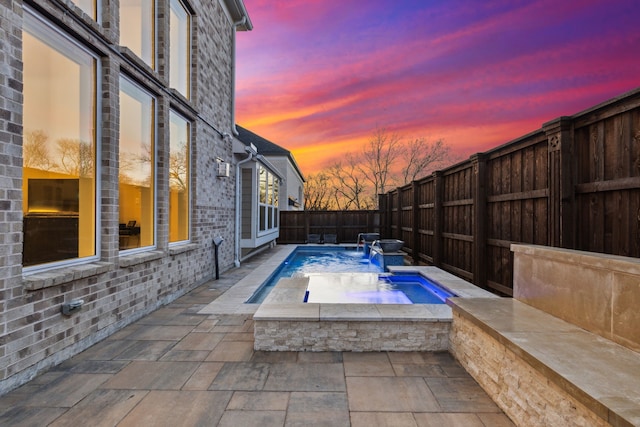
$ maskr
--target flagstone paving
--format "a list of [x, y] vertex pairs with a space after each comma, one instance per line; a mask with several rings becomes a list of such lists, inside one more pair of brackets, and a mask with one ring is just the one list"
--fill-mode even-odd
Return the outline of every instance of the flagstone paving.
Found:
[[198, 311], [215, 299], [256, 266], [252, 261], [223, 275], [220, 280], [207, 283], [43, 374], [21, 387], [0, 397], [0, 426], [63, 426], [67, 425], [120, 426], [405, 426], [446, 426], [496, 427], [513, 425], [481, 388], [448, 353], [436, 353], [262, 352], [253, 350], [253, 322], [250, 314], [224, 315], [198, 315]]

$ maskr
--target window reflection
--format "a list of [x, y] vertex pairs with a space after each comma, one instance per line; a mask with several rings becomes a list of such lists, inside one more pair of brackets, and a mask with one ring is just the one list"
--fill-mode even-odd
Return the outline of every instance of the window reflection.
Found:
[[94, 57], [49, 27], [30, 13], [25, 13], [23, 40], [24, 91], [23, 184], [24, 233], [23, 262], [24, 267], [76, 258], [94, 256], [96, 252], [96, 204], [95, 139], [96, 73], [97, 63]]
[[155, 69], [155, 17], [154, 4], [155, 0], [128, 0], [120, 2], [120, 44], [129, 48], [145, 62], [151, 67]]
[[178, 0], [170, 0], [170, 67], [169, 71], [170, 77], [170, 86], [178, 91], [188, 98], [190, 97], [190, 16], [182, 3]]
[[154, 245], [155, 207], [155, 154], [154, 133], [155, 101], [153, 97], [125, 78], [120, 78], [120, 131], [119, 154], [119, 224], [120, 246], [121, 250], [150, 246]]
[[189, 239], [189, 201], [190, 191], [189, 170], [190, 166], [189, 157], [189, 127], [189, 122], [171, 110], [170, 115], [170, 149], [169, 172], [169, 189], [170, 193], [169, 206], [169, 242], [185, 241]]
[[258, 168], [259, 206], [259, 231], [265, 231], [277, 228], [278, 226], [278, 181], [276, 176], [270, 172], [264, 167], [261, 164]]

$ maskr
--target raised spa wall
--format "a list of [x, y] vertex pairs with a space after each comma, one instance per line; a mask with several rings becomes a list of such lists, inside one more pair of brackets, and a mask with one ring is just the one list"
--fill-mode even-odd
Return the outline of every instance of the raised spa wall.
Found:
[[543, 311], [617, 343], [637, 352], [640, 350], [640, 259], [556, 248], [528, 245], [512, 245], [511, 249], [514, 253], [514, 298]]

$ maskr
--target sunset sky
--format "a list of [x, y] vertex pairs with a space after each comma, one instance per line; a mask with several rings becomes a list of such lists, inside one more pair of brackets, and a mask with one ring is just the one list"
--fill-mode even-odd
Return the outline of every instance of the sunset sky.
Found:
[[462, 158], [497, 146], [539, 128], [545, 122], [563, 115], [571, 115], [640, 86], [640, 2], [636, 0], [277, 0], [243, 0], [255, 29], [237, 34], [236, 120], [240, 125], [292, 151], [305, 176], [331, 164], [347, 151], [358, 151], [377, 128], [385, 128], [407, 139], [424, 137], [430, 140], [442, 139]]

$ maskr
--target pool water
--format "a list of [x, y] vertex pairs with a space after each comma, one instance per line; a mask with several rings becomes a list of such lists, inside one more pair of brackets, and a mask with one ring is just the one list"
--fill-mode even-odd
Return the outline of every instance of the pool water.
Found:
[[291, 277], [295, 274], [320, 273], [340, 273], [347, 272], [376, 273], [384, 271], [379, 266], [370, 262], [363, 252], [341, 247], [298, 247], [274, 272], [257, 290], [246, 303], [261, 303], [280, 279], [284, 277]]
[[[310, 277], [307, 296], [305, 302], [391, 304], [443, 304], [446, 298], [455, 295], [434, 284], [418, 274], [384, 274], [381, 267], [370, 262], [363, 252], [341, 247], [298, 247], [256, 291], [246, 303], [261, 303], [281, 278], [302, 274]], [[331, 273], [349, 273], [337, 275]]]
[[447, 298], [455, 295], [431, 282], [419, 274], [392, 274], [394, 275], [371, 273], [339, 274], [312, 274], [308, 274], [309, 280], [305, 302], [314, 303], [359, 304], [444, 304]]

